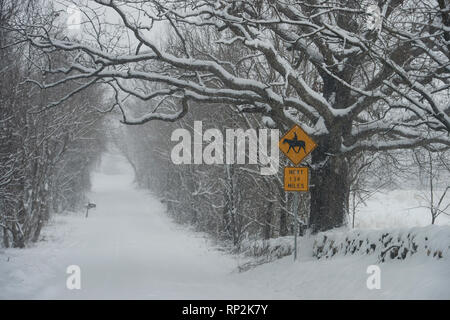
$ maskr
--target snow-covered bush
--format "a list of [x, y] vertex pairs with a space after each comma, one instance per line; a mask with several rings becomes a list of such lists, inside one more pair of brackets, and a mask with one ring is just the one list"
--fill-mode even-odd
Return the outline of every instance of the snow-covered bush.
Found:
[[436, 259], [447, 258], [450, 256], [450, 226], [430, 226], [405, 229], [375, 230], [359, 230], [326, 232], [318, 234], [314, 242], [313, 249], [313, 256], [319, 259], [324, 258], [329, 258], [339, 255], [351, 255], [355, 254], [366, 255], [377, 255], [380, 262], [396, 259], [402, 260], [413, 255], [418, 254], [436, 258]]
[[240, 247], [237, 252], [245, 257], [250, 258], [247, 262], [241, 264], [238, 269], [242, 272], [252, 268], [256, 266], [276, 260], [292, 254], [294, 249], [294, 241], [293, 236], [286, 236], [264, 240], [249, 240], [247, 239], [242, 241]]
[[240, 252], [247, 256], [258, 257], [265, 257], [270, 261], [281, 258], [288, 255], [292, 254], [294, 246], [294, 241], [292, 236], [287, 236], [264, 240], [255, 240], [257, 241], [244, 240], [241, 244]]

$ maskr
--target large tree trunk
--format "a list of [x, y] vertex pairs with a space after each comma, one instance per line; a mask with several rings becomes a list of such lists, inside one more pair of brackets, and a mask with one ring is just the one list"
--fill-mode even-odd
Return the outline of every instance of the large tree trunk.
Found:
[[40, 217], [37, 223], [36, 229], [34, 230], [33, 235], [31, 239], [32, 242], [37, 242], [39, 239], [40, 234], [43, 226], [44, 224], [44, 220], [41, 218]]
[[10, 246], [9, 240], [9, 236], [8, 234], [9, 230], [7, 228], [3, 227], [3, 244], [5, 248], [9, 248]]
[[15, 248], [25, 248], [25, 239], [18, 229], [15, 223], [13, 223], [12, 225], [12, 229], [13, 245], [11, 245]]
[[311, 171], [311, 183], [310, 193], [311, 197], [310, 210], [310, 227], [313, 233], [324, 231], [343, 225], [345, 220], [349, 187], [347, 182], [348, 166], [344, 156], [333, 156], [333, 150], [336, 146], [340, 146], [340, 139], [332, 139], [328, 137], [319, 141], [317, 149], [313, 151], [312, 156], [313, 167]]
[[270, 201], [267, 206], [267, 208], [265, 214], [265, 225], [263, 229], [263, 239], [266, 240], [270, 239], [272, 236], [272, 226], [271, 228], [273, 213], [273, 203], [274, 202]]
[[287, 215], [286, 211], [282, 208], [281, 208], [279, 212], [280, 212], [279, 217], [279, 234], [281, 237], [289, 235], [288, 234]]

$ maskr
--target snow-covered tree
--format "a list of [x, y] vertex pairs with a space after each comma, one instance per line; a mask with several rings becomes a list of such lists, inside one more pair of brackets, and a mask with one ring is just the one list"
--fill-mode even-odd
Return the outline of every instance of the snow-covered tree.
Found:
[[[44, 24], [26, 28], [16, 27], [21, 37], [46, 53], [51, 61], [52, 53], [62, 51], [70, 53], [72, 60], [64, 66], [55, 67], [49, 62], [45, 72], [65, 76], [59, 80], [40, 84], [42, 88], [51, 88], [66, 82], [78, 83], [78, 87], [53, 103], [54, 107], [94, 84], [103, 83], [112, 87], [116, 106], [122, 111], [123, 123], [132, 125], [141, 124], [154, 120], [175, 121], [183, 117], [189, 108], [200, 102], [215, 108], [225, 104], [234, 105], [242, 112], [258, 113], [271, 120], [267, 123], [285, 130], [296, 122], [318, 143], [318, 148], [312, 153], [310, 222], [314, 232], [340, 226], [344, 220], [348, 197], [348, 157], [361, 152], [410, 148], [434, 144], [436, 149], [449, 146], [449, 48], [450, 35], [449, 4], [447, 0], [402, 0], [378, 1], [372, 4], [358, 0], [335, 1], [323, 0], [286, 1], [266, 0], [243, 1], [231, 0], [171, 0], [167, 1], [95, 0], [82, 7], [84, 37], [55, 36], [51, 26]], [[208, 33], [217, 32], [221, 36], [210, 44], [211, 50], [200, 52], [187, 39], [190, 33]], [[127, 110], [126, 96], [148, 101], [155, 100], [157, 106], [138, 116]], [[174, 52], [161, 43], [158, 32], [175, 34], [181, 44], [181, 50]], [[214, 54], [224, 47], [233, 47], [239, 57], [239, 62], [227, 60]], [[161, 111], [159, 105], [176, 102], [178, 109], [171, 112]], [[375, 17], [375, 25], [368, 22], [368, 15], [378, 11], [382, 17]], [[155, 83], [160, 86], [145, 86], [138, 83]], [[102, 8], [106, 10], [103, 18], [98, 15]]]
[[[32, 1], [10, 1], [0, 0], [0, 44], [0, 226], [3, 246], [23, 247], [30, 241], [38, 241], [42, 228], [54, 211], [58, 213], [66, 209], [74, 209], [81, 205], [84, 200], [84, 195], [90, 185], [89, 173], [103, 148], [102, 134], [100, 130], [102, 116], [92, 108], [101, 97], [101, 92], [96, 88], [90, 88], [76, 97], [71, 98], [54, 110], [46, 108], [59, 94], [72, 91], [73, 86], [67, 83], [52, 90], [41, 91], [26, 79], [31, 78], [41, 81], [55, 79], [56, 75], [43, 75], [36, 66], [44, 59], [42, 52], [31, 47], [26, 42], [16, 46], [10, 27], [14, 17], [25, 17], [31, 21], [38, 16], [38, 8], [32, 6]], [[64, 53], [53, 56], [53, 63], [64, 62]]]

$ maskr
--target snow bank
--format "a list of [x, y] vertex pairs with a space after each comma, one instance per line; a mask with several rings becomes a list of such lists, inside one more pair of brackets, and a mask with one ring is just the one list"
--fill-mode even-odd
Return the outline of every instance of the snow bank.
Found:
[[[434, 226], [395, 229], [373, 230], [350, 230], [343, 228], [321, 233], [313, 236], [298, 237], [298, 245], [302, 256], [328, 259], [337, 256], [364, 255], [375, 255], [380, 263], [389, 260], [403, 260], [413, 255], [441, 259], [450, 257], [450, 226]], [[255, 266], [273, 261], [293, 254], [294, 248], [294, 236], [287, 236], [266, 240], [246, 240], [242, 242], [239, 253], [245, 257], [251, 257], [252, 259], [240, 265], [239, 270], [245, 271]]]
[[321, 233], [317, 235], [313, 245], [313, 256], [319, 259], [324, 258], [328, 259], [335, 256], [344, 255], [377, 255], [379, 262], [383, 262], [394, 259], [403, 260], [413, 255], [422, 255], [438, 259], [450, 257], [450, 226], [438, 226], [432, 225], [432, 226], [403, 229], [369, 230], [333, 231]]

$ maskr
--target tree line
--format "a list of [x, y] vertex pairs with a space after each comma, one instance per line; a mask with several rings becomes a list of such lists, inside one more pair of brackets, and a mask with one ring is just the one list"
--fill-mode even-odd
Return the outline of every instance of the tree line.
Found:
[[[37, 51], [26, 43], [16, 44], [17, 39], [9, 29], [13, 21], [19, 17], [31, 24], [40, 22], [43, 16], [37, 2], [0, 0], [0, 165], [0, 231], [2, 246], [23, 248], [30, 242], [38, 241], [43, 226], [50, 218], [52, 213], [60, 213], [66, 210], [77, 210], [86, 202], [85, 193], [90, 188], [90, 171], [97, 162], [105, 144], [102, 129], [102, 115], [92, 108], [99, 105], [102, 93], [99, 89], [93, 88], [67, 101], [56, 108], [49, 107], [59, 94], [70, 92], [75, 85], [69, 83], [59, 87], [43, 91], [33, 83], [34, 81], [57, 80], [56, 76], [45, 73], [40, 66], [47, 58], [47, 53]], [[53, 60], [55, 64], [64, 64], [67, 60], [67, 56], [61, 53]]]

